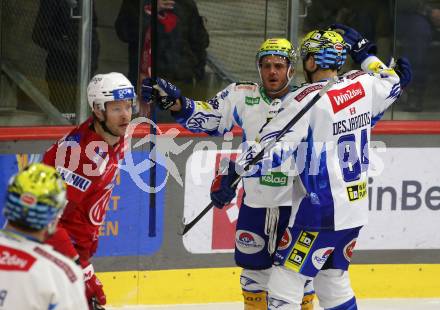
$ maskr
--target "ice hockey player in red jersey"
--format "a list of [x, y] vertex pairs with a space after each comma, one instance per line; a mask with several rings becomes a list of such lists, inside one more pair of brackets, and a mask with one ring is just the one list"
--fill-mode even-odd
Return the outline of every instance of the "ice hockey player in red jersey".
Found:
[[124, 135], [131, 119], [136, 100], [134, 87], [126, 77], [119, 73], [97, 74], [90, 82], [87, 89], [88, 101], [94, 115], [80, 125], [50, 147], [44, 155], [43, 162], [56, 168], [67, 184], [67, 205], [57, 230], [53, 237], [47, 240], [56, 250], [72, 258], [83, 267], [87, 297], [91, 309], [103, 309], [102, 305], [106, 305], [106, 297], [101, 283], [94, 273], [93, 265], [89, 261], [97, 250], [99, 228], [105, 217], [106, 208], [110, 200], [115, 178], [118, 172], [119, 162], [123, 158], [124, 150]]

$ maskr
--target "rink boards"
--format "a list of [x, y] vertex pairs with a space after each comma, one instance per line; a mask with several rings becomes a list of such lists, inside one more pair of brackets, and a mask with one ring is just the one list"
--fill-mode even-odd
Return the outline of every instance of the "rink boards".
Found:
[[[157, 137], [158, 152], [156, 170], [158, 187], [155, 207], [149, 206], [149, 173], [151, 169], [147, 144], [142, 145], [133, 151], [117, 179], [105, 222], [100, 231], [100, 245], [94, 264], [105, 287], [109, 302], [114, 305], [224, 302], [240, 300], [239, 271], [233, 261], [234, 229], [239, 206], [235, 200], [226, 208], [209, 212], [198, 225], [183, 238], [179, 235], [182, 216], [192, 219], [209, 201], [209, 186], [220, 156], [225, 153], [236, 153], [242, 136], [236, 130], [234, 140], [193, 135], [178, 127], [179, 135], [175, 137], [174, 132]], [[370, 223], [361, 231], [350, 272], [356, 295], [362, 298], [423, 297], [440, 297], [437, 283], [440, 275], [440, 237], [437, 233], [440, 216], [440, 122], [389, 122], [383, 121], [378, 124], [373, 137], [375, 147], [371, 155], [373, 170], [368, 186], [370, 205]], [[30, 161], [38, 161], [42, 152], [55, 140], [67, 132], [68, 128], [21, 128], [9, 129], [0, 133], [0, 193], [4, 192], [9, 176]], [[143, 129], [138, 129], [133, 146], [147, 132]], [[161, 132], [166, 133], [172, 127], [160, 126]]]

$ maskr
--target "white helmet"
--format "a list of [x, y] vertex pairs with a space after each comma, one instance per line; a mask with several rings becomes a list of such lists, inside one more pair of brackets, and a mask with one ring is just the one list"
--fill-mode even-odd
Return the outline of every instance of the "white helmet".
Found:
[[112, 72], [105, 74], [98, 74], [93, 77], [88, 86], [87, 90], [88, 102], [93, 111], [95, 103], [100, 110], [105, 111], [105, 103], [110, 101], [127, 100], [132, 100], [132, 104], [135, 108], [136, 102], [136, 96], [134, 88], [130, 81], [121, 73]]

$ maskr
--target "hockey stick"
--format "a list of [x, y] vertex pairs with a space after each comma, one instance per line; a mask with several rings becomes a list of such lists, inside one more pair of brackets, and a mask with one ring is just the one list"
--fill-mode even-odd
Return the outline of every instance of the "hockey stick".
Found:
[[[278, 134], [278, 135], [269, 142], [266, 147], [261, 150], [243, 169], [244, 171], [248, 171], [250, 167], [254, 165], [263, 158], [264, 154], [274, 146], [301, 118], [320, 98], [324, 96], [331, 87], [337, 82], [338, 78], [334, 76], [312, 99], [312, 100], [305, 105], [285, 126]], [[182, 236], [186, 234], [195, 224], [199, 222], [202, 217], [214, 206], [211, 201], [192, 221], [187, 224], [184, 224], [183, 230], [181, 234]], [[243, 175], [238, 175], [237, 177], [231, 185], [231, 187], [235, 187], [240, 181]]]
[[[154, 81], [156, 79], [157, 69], [157, 43], [158, 39], [157, 26], [158, 13], [157, 0], [150, 1], [152, 6], [151, 19], [151, 77]], [[156, 170], [157, 164], [156, 157], [157, 157], [155, 145], [156, 145], [156, 127], [150, 124], [150, 128], [151, 140], [149, 146], [149, 151], [151, 160], [155, 163], [150, 169], [149, 178], [151, 188], [156, 189]], [[155, 189], [149, 195], [149, 220], [148, 237], [156, 237], [156, 194]], [[150, 106], [150, 113], [151, 119], [154, 124], [156, 123], [156, 109], [155, 100], [153, 99]]]

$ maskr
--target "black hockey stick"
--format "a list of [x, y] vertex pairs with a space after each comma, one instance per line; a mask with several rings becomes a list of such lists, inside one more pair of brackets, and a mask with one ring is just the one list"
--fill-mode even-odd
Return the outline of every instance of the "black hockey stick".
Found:
[[[149, 216], [148, 237], [156, 237], [156, 191], [155, 193], [156, 183], [157, 162], [156, 160], [157, 156], [155, 147], [156, 143], [156, 127], [150, 124], [150, 130], [151, 140], [149, 146], [150, 159], [155, 163], [151, 168], [149, 172], [149, 177], [150, 187], [154, 189], [149, 195]], [[157, 73], [157, 57], [158, 25], [157, 27], [158, 11], [157, 0], [153, 0], [151, 3], [151, 24], [150, 22], [151, 30], [151, 78], [156, 81]], [[150, 116], [153, 124], [156, 124], [156, 107], [155, 100], [154, 97], [150, 105]]]
[[[260, 160], [264, 157], [262, 156], [275, 145], [301, 118], [321, 97], [325, 95], [330, 88], [337, 82], [338, 78], [334, 76], [312, 99], [312, 100], [305, 105], [285, 126], [278, 134], [275, 138], [274, 138], [248, 163], [246, 165], [243, 169], [244, 171], [248, 171], [251, 166], [256, 164]], [[212, 202], [203, 209], [201, 213], [196, 216], [192, 221], [185, 225], [181, 234], [181, 235], [185, 235], [195, 224], [199, 222], [202, 217], [215, 205]], [[238, 175], [237, 177], [231, 185], [231, 187], [234, 187], [238, 184], [242, 177], [242, 175]]]

